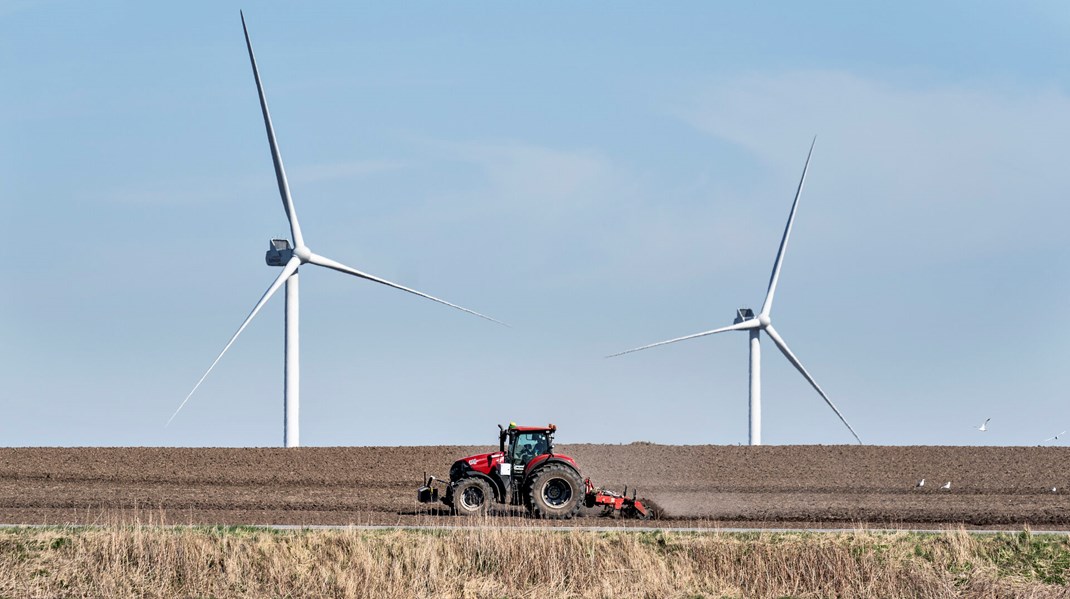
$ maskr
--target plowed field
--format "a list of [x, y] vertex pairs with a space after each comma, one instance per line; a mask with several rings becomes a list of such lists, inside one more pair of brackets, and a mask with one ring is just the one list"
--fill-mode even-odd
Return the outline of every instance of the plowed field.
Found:
[[[620, 491], [625, 485], [662, 505], [670, 518], [661, 525], [713, 526], [788, 525], [850, 526], [856, 524], [922, 526], [953, 524], [1070, 529], [1070, 448], [1033, 447], [709, 446], [630, 445], [559, 445], [557, 451], [574, 457], [595, 484]], [[0, 523], [44, 524], [113, 522], [117, 520], [190, 524], [459, 524], [463, 519], [415, 503], [414, 498], [424, 472], [445, 476], [453, 459], [489, 450], [481, 447], [437, 446], [273, 449], [167, 448], [0, 448]], [[505, 524], [531, 522], [515, 509], [502, 509], [493, 521]], [[605, 525], [594, 510], [573, 524]], [[938, 488], [950, 480], [950, 491]], [[924, 477], [925, 487], [914, 487]]]

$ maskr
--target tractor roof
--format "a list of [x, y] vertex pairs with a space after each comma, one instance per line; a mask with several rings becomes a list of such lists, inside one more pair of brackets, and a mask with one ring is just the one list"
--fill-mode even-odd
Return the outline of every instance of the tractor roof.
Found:
[[538, 427], [518, 426], [511, 422], [508, 430], [519, 432], [546, 432], [551, 433], [555, 432], [557, 428], [553, 423], [545, 427]]

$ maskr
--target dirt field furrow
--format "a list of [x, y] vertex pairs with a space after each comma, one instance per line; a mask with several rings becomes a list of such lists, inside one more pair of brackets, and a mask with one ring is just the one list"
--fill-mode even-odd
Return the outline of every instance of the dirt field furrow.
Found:
[[[669, 446], [640, 443], [625, 445], [561, 445], [555, 451], [573, 456], [595, 484], [615, 490], [637, 489], [640, 496], [652, 498], [668, 512], [667, 525], [813, 523], [819, 525], [853, 525], [961, 524], [983, 526], [1070, 528], [1070, 448], [1045, 447]], [[416, 504], [413, 496], [425, 473], [446, 476], [454, 459], [491, 450], [481, 446], [271, 449], [168, 448], [0, 448], [0, 523], [52, 524], [105, 522], [120, 519], [189, 524], [457, 524], [459, 519], [438, 508]], [[504, 524], [527, 521], [515, 507], [496, 510]], [[585, 515], [585, 523], [603, 524], [593, 513]], [[951, 490], [939, 488], [950, 480]]]

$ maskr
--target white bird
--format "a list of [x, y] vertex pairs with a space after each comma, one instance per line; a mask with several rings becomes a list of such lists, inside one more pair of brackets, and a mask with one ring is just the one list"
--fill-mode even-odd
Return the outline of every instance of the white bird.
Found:
[[1043, 442], [1048, 442], [1052, 441], [1057, 440], [1063, 435], [1068, 431], [1066, 431], [1065, 430], [1054, 436], [1044, 440]]
[[987, 425], [991, 418], [987, 418], [979, 427], [976, 427], [979, 431], [983, 431], [981, 432], [987, 431]]
[[951, 486], [951, 482], [949, 481], [948, 480], [941, 488], [941, 489], [948, 490], [950, 490]]
[[1051, 489], [1052, 494], [1053, 493], [1057, 493], [1058, 492], [1057, 487], [1053, 486]]
[[920, 488], [924, 487], [925, 481], [925, 479], [923, 478], [916, 484], [915, 488]]

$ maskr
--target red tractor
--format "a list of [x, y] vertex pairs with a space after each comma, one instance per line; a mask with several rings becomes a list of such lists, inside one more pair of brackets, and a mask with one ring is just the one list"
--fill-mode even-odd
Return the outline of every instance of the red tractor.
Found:
[[[652, 517], [652, 510], [641, 500], [631, 497], [595, 488], [589, 479], [583, 479], [574, 458], [553, 452], [553, 438], [557, 427], [551, 423], [548, 427], [520, 427], [513, 423], [507, 428], [499, 427], [499, 451], [471, 456], [456, 461], [451, 467], [448, 482], [431, 476], [417, 492], [419, 502], [433, 503], [441, 499], [457, 515], [486, 515], [492, 503], [522, 505], [536, 518], [569, 519], [575, 516], [582, 506], [602, 506], [605, 513], [619, 512], [622, 516], [646, 519]], [[439, 487], [445, 488], [440, 498]]]

